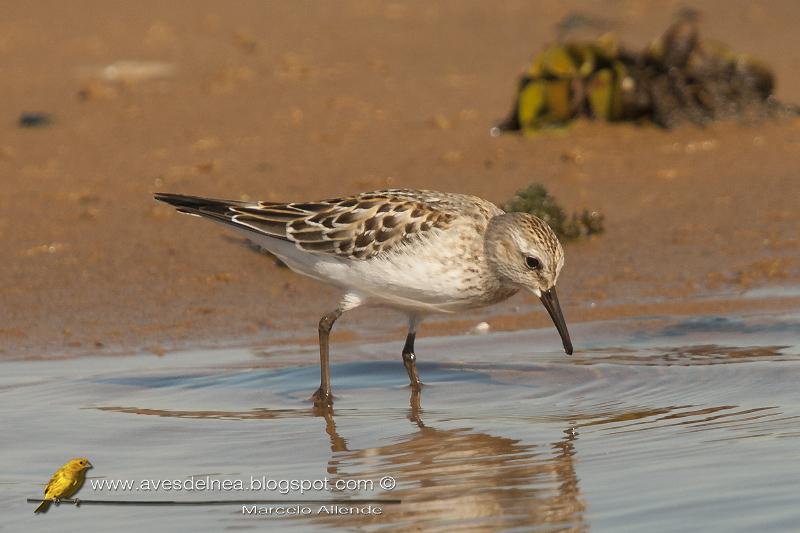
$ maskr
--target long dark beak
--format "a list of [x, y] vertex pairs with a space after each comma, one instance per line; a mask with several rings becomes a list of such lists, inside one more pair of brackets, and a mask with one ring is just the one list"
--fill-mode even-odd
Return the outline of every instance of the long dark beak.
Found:
[[562, 313], [555, 287], [553, 287], [549, 290], [543, 291], [540, 298], [544, 306], [548, 312], [556, 327], [561, 337], [566, 354], [571, 355], [573, 352], [573, 347], [569, 335], [565, 320]]

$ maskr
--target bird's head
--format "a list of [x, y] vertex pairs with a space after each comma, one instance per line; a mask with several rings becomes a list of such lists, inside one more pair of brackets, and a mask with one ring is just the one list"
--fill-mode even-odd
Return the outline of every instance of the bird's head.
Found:
[[69, 470], [77, 472], [82, 471], [93, 468], [93, 466], [88, 459], [89, 458], [81, 457], [79, 458], [74, 458], [69, 461], [66, 466]]
[[560, 335], [567, 354], [572, 354], [573, 350], [566, 324], [559, 304], [555, 287], [564, 262], [563, 248], [552, 229], [542, 219], [526, 213], [506, 213], [495, 217], [491, 220], [487, 229], [485, 243], [487, 258], [492, 269], [503, 282], [513, 284], [531, 291], [540, 299], [550, 315]]

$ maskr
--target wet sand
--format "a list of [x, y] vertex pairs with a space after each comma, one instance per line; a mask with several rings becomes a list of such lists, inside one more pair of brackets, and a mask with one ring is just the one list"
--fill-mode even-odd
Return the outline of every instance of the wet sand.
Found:
[[[600, 238], [567, 246], [567, 264], [559, 285], [566, 316], [572, 321], [635, 315], [641, 302], [668, 303], [670, 312], [697, 313], [696, 298], [729, 297], [751, 288], [792, 286], [799, 278], [800, 120], [747, 125], [733, 123], [668, 131], [625, 125], [577, 124], [566, 134], [527, 139], [516, 136], [488, 137], [488, 128], [510, 108], [516, 76], [535, 52], [555, 36], [554, 23], [574, 11], [602, 16], [624, 42], [642, 46], [664, 30], [678, 4], [639, 1], [592, 6], [577, 2], [508, 2], [498, 6], [483, 2], [386, 4], [356, 1], [325, 4], [240, 2], [230, 6], [200, 0], [191, 4], [146, 2], [126, 7], [99, 2], [14, 4], [0, 22], [0, 89], [5, 98], [0, 110], [0, 234], [7, 260], [0, 263], [0, 357], [171, 351], [182, 347], [313, 339], [318, 317], [336, 304], [336, 292], [299, 277], [247, 249], [220, 228], [179, 214], [151, 200], [154, 191], [272, 200], [316, 199], [389, 186], [430, 188], [476, 194], [500, 203], [533, 181], [544, 183], [569, 210], [589, 208], [605, 212], [608, 232]], [[703, 33], [768, 61], [777, 75], [779, 99], [800, 101], [800, 56], [794, 45], [796, 3], [696, 2], [704, 16]], [[520, 295], [492, 311], [423, 323], [422, 334], [461, 333], [487, 316], [495, 330], [540, 326], [544, 318]], [[357, 311], [337, 324], [337, 340], [401, 338], [403, 319], [387, 312]], [[102, 81], [103, 67], [133, 60], [164, 63], [174, 70], [158, 78]], [[20, 129], [15, 121], [23, 110], [53, 113], [52, 126]]]
[[[348, 343], [339, 348], [349, 356], [332, 367], [337, 403], [332, 413], [314, 412], [307, 398], [318, 376], [312, 347], [290, 346], [270, 350], [232, 349], [186, 352], [165, 357], [148, 356], [5, 362], [0, 385], [0, 417], [15, 431], [0, 457], [0, 506], [11, 530], [45, 528], [56, 518], [62, 531], [85, 529], [87, 523], [119, 530], [260, 529], [267, 525], [288, 531], [316, 531], [326, 528], [365, 531], [493, 531], [517, 528], [568, 531], [682, 531], [687, 527], [707, 531], [789, 530], [800, 518], [793, 489], [800, 480], [796, 454], [800, 413], [794, 377], [800, 364], [800, 315], [760, 313], [739, 316], [643, 319], [580, 323], [574, 330], [584, 348], [572, 358], [562, 355], [550, 328], [472, 337], [422, 338], [418, 352], [436, 354], [419, 365], [427, 385], [419, 399], [411, 395], [393, 343]], [[188, 507], [91, 506], [88, 500], [216, 500], [290, 499], [400, 499], [401, 504], [377, 504], [383, 515], [326, 515], [314, 503], [308, 516], [288, 517], [243, 514], [241, 504]], [[35, 519], [25, 498], [37, 496], [53, 465], [78, 449], [96, 465], [80, 497], [88, 502], [79, 508], [63, 505]], [[192, 479], [240, 480], [244, 490], [146, 491], [91, 490], [91, 480]], [[278, 480], [372, 480], [373, 489], [281, 493], [277, 490], [250, 490], [251, 477]], [[377, 485], [387, 475], [396, 482], [391, 491]], [[534, 358], [529, 351], [532, 345], [542, 348]], [[58, 435], [58, 451], [54, 448], [51, 435]]]

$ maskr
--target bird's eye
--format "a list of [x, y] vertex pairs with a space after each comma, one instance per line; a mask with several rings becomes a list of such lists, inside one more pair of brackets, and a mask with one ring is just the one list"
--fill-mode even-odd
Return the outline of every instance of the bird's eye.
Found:
[[535, 270], [537, 270], [541, 269], [542, 265], [539, 259], [536, 258], [531, 256], [527, 256], [529, 257], [526, 257], [526, 263], [529, 268]]

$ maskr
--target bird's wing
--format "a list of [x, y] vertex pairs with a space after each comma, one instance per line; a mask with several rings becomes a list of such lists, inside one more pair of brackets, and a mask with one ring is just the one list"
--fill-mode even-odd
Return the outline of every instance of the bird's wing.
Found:
[[66, 475], [64, 468], [62, 467], [53, 474], [47, 484], [44, 490], [44, 494], [46, 498], [59, 497], [61, 489], [63, 488], [64, 482]]
[[454, 205], [445, 198], [439, 200], [434, 194], [423, 191], [386, 190], [314, 202], [285, 204], [264, 202], [254, 203], [220, 200], [170, 194], [156, 194], [155, 198], [175, 206], [179, 211], [210, 218], [264, 235], [293, 243], [301, 249], [313, 253], [328, 254], [350, 259], [364, 260], [389, 251], [402, 244], [414, 241], [432, 230], [449, 228], [458, 216]]
[[79, 491], [83, 484], [85, 479], [85, 473], [81, 471], [82, 472], [74, 472], [70, 477], [68, 483], [66, 483], [63, 491], [61, 497], [67, 498], [71, 497]]

